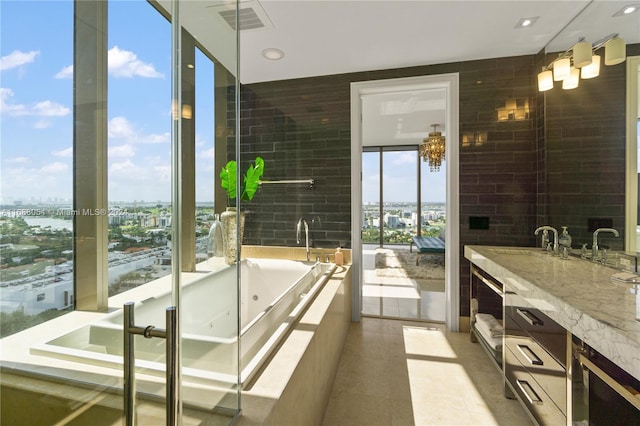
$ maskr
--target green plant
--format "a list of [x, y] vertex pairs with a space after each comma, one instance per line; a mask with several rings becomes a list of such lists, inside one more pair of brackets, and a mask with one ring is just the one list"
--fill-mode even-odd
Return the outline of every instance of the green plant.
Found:
[[[264, 172], [264, 160], [258, 156], [253, 163], [251, 163], [243, 177], [242, 181], [242, 185], [240, 189], [240, 199], [244, 201], [250, 201], [258, 190], [260, 179]], [[227, 192], [228, 206], [235, 202], [237, 192], [236, 191], [237, 186], [236, 177], [237, 164], [235, 160], [230, 160], [223, 168], [220, 173], [221, 183], [222, 188]]]

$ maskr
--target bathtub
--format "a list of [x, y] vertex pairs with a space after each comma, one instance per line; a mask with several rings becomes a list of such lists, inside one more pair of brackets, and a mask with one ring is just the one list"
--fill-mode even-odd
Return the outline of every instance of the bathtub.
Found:
[[[182, 374], [185, 381], [193, 383], [232, 387], [238, 384], [238, 370], [240, 374], [240, 384], [246, 386], [261, 368], [297, 319], [322, 288], [335, 269], [333, 264], [267, 259], [246, 259], [241, 262], [240, 340], [237, 336], [238, 321], [235, 313], [237, 309], [236, 267], [227, 267], [219, 271], [208, 273], [184, 286], [182, 290]], [[32, 346], [31, 353], [55, 357], [95, 365], [121, 369], [123, 360], [123, 311], [120, 309], [103, 317], [99, 320], [41, 344]], [[165, 346], [163, 339], [146, 339], [136, 336], [136, 368], [146, 374], [164, 375]], [[152, 325], [164, 329], [165, 310], [171, 303], [171, 294], [168, 292], [136, 303], [135, 324], [141, 326]]]

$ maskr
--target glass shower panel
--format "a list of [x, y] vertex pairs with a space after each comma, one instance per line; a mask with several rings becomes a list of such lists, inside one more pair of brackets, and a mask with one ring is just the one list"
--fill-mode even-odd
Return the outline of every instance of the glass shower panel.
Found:
[[[134, 390], [140, 424], [163, 424], [169, 418], [185, 416], [201, 423], [228, 423], [239, 410], [238, 268], [196, 257], [197, 193], [213, 209], [216, 180], [214, 158], [236, 158], [237, 82], [238, 45], [235, 21], [237, 2], [209, 2], [3, 1], [1, 17], [2, 96], [1, 257], [13, 263], [2, 268], [0, 296], [2, 306], [0, 356], [3, 372], [0, 384], [3, 399], [1, 419], [8, 424], [120, 424], [129, 406], [123, 398], [124, 354], [123, 336], [132, 334], [136, 380], [125, 378], [126, 388]], [[176, 345], [165, 344], [171, 328], [165, 321], [168, 306], [176, 306], [178, 338]], [[133, 302], [133, 333], [125, 333], [125, 303]], [[209, 190], [197, 192], [195, 171], [197, 162], [210, 171], [197, 181]], [[166, 366], [167, 345], [178, 353], [176, 368]], [[201, 147], [194, 124], [198, 116], [200, 129], [209, 135], [207, 145]], [[176, 400], [166, 412], [165, 395], [173, 382]], [[195, 80], [195, 67], [202, 65], [202, 79]], [[226, 21], [215, 7], [224, 8]], [[128, 274], [126, 283], [115, 284]]]

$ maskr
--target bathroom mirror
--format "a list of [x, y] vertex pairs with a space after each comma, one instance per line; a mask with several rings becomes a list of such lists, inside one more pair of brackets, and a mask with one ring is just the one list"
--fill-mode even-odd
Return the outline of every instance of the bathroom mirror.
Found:
[[[640, 48], [640, 11], [625, 13], [629, 6], [639, 6], [625, 1], [584, 1], [584, 7], [545, 47], [547, 66], [555, 55], [566, 51], [582, 38], [594, 44], [615, 34], [624, 39], [627, 49], [627, 61], [610, 67], [604, 65], [605, 48], [598, 49], [596, 53], [602, 57], [600, 76], [590, 80], [581, 80], [578, 89], [563, 90], [558, 83], [546, 94], [545, 129], [546, 133], [545, 144], [547, 152], [546, 171], [547, 198], [546, 213], [550, 220], [572, 225], [579, 237], [579, 243], [588, 242], [592, 229], [588, 229], [587, 222], [593, 218], [613, 218], [613, 227], [624, 231], [624, 239], [611, 240], [612, 248], [635, 252], [640, 247], [637, 228], [639, 207], [638, 186], [638, 120]], [[603, 111], [600, 116], [584, 111], [599, 108]], [[568, 116], [575, 122], [557, 124]], [[619, 82], [626, 77], [626, 90]], [[575, 138], [565, 137], [573, 131]], [[608, 85], [613, 80], [615, 87]], [[573, 163], [566, 158], [575, 159]]]

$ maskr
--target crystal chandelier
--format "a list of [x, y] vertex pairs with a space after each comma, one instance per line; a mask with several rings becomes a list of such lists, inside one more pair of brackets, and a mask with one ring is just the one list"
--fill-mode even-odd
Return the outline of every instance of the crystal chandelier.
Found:
[[424, 162], [429, 162], [430, 170], [431, 172], [439, 171], [442, 163], [445, 159], [445, 139], [439, 131], [435, 131], [439, 124], [432, 124], [434, 131], [429, 133], [428, 137], [424, 138], [420, 146], [420, 155], [423, 159]]

